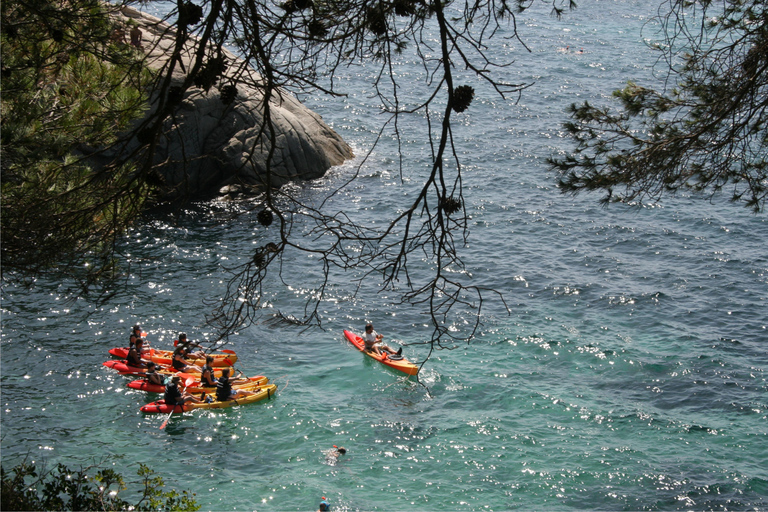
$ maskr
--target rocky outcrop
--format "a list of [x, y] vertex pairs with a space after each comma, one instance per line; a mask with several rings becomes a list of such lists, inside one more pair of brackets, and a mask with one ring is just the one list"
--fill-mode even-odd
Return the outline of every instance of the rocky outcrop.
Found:
[[[251, 70], [237, 80], [237, 95], [232, 103], [225, 104], [217, 87], [212, 87], [209, 91], [196, 87], [189, 88], [175, 113], [167, 119], [161, 139], [156, 149], [154, 161], [163, 180], [175, 196], [195, 197], [216, 195], [223, 187], [227, 190], [262, 190], [268, 182], [275, 188], [291, 181], [317, 179], [331, 167], [340, 164], [353, 156], [351, 149], [318, 115], [305, 107], [292, 95], [285, 93], [270, 100], [270, 113], [275, 132], [276, 146], [271, 162], [271, 175], [266, 179], [269, 138], [263, 127], [264, 113], [262, 91], [258, 88], [259, 78], [255, 71]], [[174, 34], [169, 26], [156, 18], [125, 6], [118, 14], [128, 34], [131, 25], [141, 29], [141, 51], [145, 53], [147, 66], [159, 70], [165, 65], [174, 42]], [[182, 64], [185, 70], [191, 69], [192, 44], [188, 44]], [[229, 52], [226, 56], [229, 70], [235, 70], [243, 63]], [[179, 83], [185, 78], [182, 73], [174, 76]]]

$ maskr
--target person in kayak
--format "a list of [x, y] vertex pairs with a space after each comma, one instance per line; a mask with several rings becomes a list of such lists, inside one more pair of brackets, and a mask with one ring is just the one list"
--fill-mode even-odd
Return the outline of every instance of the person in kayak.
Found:
[[402, 351], [402, 347], [397, 351], [382, 343], [383, 336], [374, 331], [372, 323], [368, 323], [365, 328], [365, 332], [362, 337], [365, 345], [365, 350], [374, 353], [378, 355], [382, 355], [382, 351], [392, 355], [401, 355]]
[[165, 386], [164, 400], [167, 405], [183, 405], [188, 402], [197, 403], [202, 403], [202, 400], [196, 398], [187, 392], [183, 392], [178, 388], [182, 378], [178, 375], [174, 375], [171, 379]]
[[143, 347], [143, 339], [139, 337], [135, 341], [134, 345], [130, 348], [128, 353], [126, 357], [127, 363], [130, 366], [140, 368], [146, 368], [148, 361], [141, 358], [141, 355]]
[[232, 383], [229, 378], [230, 368], [223, 368], [221, 377], [218, 378], [216, 386], [216, 396], [218, 401], [223, 401], [234, 400], [241, 396], [247, 396], [255, 394], [253, 392], [242, 390], [232, 390]]
[[208, 386], [212, 387], [216, 385], [218, 381], [214, 375], [214, 371], [212, 367], [213, 360], [215, 359], [211, 356], [206, 356], [206, 364], [202, 367], [201, 378], [201, 385]]
[[194, 342], [188, 341], [186, 333], [179, 333], [178, 339], [174, 341], [174, 346], [176, 346], [183, 350], [185, 359], [186, 358], [202, 359], [206, 358], [206, 354], [201, 350], [193, 351], [193, 347], [196, 347], [202, 349], [202, 346]]
[[164, 379], [157, 371], [157, 366], [155, 362], [151, 361], [147, 363], [147, 370], [145, 374], [147, 381], [151, 384], [164, 385]]
[[319, 507], [318, 512], [325, 512], [330, 511], [330, 506], [327, 501], [326, 497], [322, 496], [324, 497], [321, 497], [321, 501]]
[[[129, 349], [134, 346], [137, 339], [142, 338], [142, 330], [139, 324], [133, 326], [133, 328], [129, 338]], [[144, 350], [149, 350], [148, 345], [148, 341], [143, 338], [144, 342]]]
[[202, 369], [198, 366], [193, 364], [188, 364], [184, 359], [184, 355], [183, 350], [177, 349], [173, 352], [172, 366], [176, 371], [181, 372], [187, 372], [202, 373]]

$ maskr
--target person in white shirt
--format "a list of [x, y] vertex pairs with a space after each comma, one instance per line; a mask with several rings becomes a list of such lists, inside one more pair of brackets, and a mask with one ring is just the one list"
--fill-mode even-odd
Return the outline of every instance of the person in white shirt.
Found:
[[370, 323], [366, 325], [365, 332], [362, 337], [367, 351], [373, 352], [380, 356], [382, 352], [395, 355], [400, 355], [402, 352], [402, 348], [396, 351], [382, 343], [383, 335], [376, 333], [373, 328], [373, 325]]

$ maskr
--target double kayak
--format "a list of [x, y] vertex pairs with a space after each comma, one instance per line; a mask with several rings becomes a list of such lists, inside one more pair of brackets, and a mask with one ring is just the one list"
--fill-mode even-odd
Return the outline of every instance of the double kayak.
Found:
[[[248, 404], [253, 403], [270, 398], [276, 394], [277, 387], [274, 383], [255, 387], [250, 395], [243, 396], [233, 400], [223, 401], [215, 400], [209, 403], [204, 402], [200, 403], [188, 403], [181, 405], [167, 405], [164, 400], [156, 401], [142, 406], [140, 410], [145, 413], [180, 413], [197, 409], [219, 409]], [[211, 398], [215, 398], [215, 394]]]
[[[192, 394], [211, 393], [215, 393], [217, 387], [213, 386], [203, 386], [198, 376], [190, 374], [181, 374], [182, 378], [186, 380], [185, 386], [185, 390]], [[127, 386], [133, 389], [155, 393], [162, 393], [166, 390], [164, 385], [150, 383], [147, 379], [138, 379], [128, 383]], [[233, 389], [237, 389], [248, 390], [268, 383], [269, 379], [263, 376], [248, 377], [248, 382], [236, 383], [231, 384]]]
[[[103, 363], [104, 366], [115, 370], [122, 374], [133, 375], [141, 375], [146, 373], [146, 368], [131, 366], [124, 360], [111, 360]], [[217, 377], [221, 376], [223, 370], [228, 369], [230, 370], [230, 375], [234, 375], [235, 369], [231, 367], [218, 367], [214, 368], [214, 376]], [[158, 373], [163, 374], [169, 374], [178, 373], [172, 367], [162, 366]]]
[[409, 375], [415, 375], [419, 372], [419, 367], [409, 361], [405, 358], [399, 359], [392, 359], [388, 354], [383, 351], [381, 355], [365, 350], [364, 340], [359, 336], [347, 330], [344, 330], [344, 335], [350, 343], [367, 356], [372, 358], [380, 362], [389, 367]]
[[[143, 359], [150, 360], [158, 364], [165, 365], [171, 365], [174, 351], [155, 349], [151, 348], [142, 352], [141, 356]], [[215, 358], [210, 366], [217, 367], [233, 366], [238, 359], [234, 351], [227, 350], [220, 353], [215, 353], [207, 354]], [[112, 356], [125, 359], [130, 349], [122, 347], [117, 347], [109, 350], [109, 352]], [[186, 364], [193, 364], [199, 366], [203, 366], [207, 361], [203, 358], [184, 358]]]

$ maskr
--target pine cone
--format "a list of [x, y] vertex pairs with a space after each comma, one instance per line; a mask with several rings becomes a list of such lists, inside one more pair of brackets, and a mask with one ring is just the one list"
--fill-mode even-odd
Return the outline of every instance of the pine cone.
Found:
[[453, 197], [447, 197], [449, 198], [444, 198], [442, 206], [443, 209], [446, 213], [448, 215], [454, 214], [460, 210], [462, 205], [461, 201]]
[[238, 91], [235, 85], [230, 84], [220, 89], [220, 98], [223, 104], [228, 105], [232, 104], [237, 97]]
[[325, 37], [328, 31], [324, 24], [320, 21], [315, 19], [309, 22], [307, 26], [308, 34], [314, 39], [319, 39]]
[[203, 8], [189, 1], [185, 1], [181, 6], [179, 10], [178, 25], [183, 28], [188, 26], [197, 24], [203, 18]]
[[382, 36], [386, 34], [388, 29], [385, 15], [383, 11], [380, 7], [370, 8], [367, 14], [367, 22], [370, 30], [377, 36]]
[[260, 224], [267, 227], [273, 222], [273, 215], [271, 211], [266, 208], [262, 210], [257, 214], [257, 219]]
[[172, 106], [178, 105], [182, 102], [184, 95], [183, 90], [179, 86], [174, 86], [169, 88], [168, 95], [168, 104]]
[[394, 6], [395, 14], [399, 16], [408, 16], [412, 15], [416, 12], [416, 8], [415, 3], [411, 0], [394, 0], [393, 4]]
[[460, 113], [466, 110], [471, 103], [474, 96], [474, 90], [472, 87], [465, 85], [454, 88], [453, 103], [452, 107], [455, 112]]

